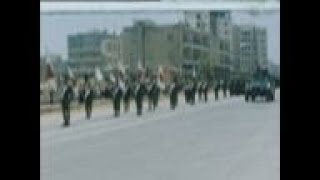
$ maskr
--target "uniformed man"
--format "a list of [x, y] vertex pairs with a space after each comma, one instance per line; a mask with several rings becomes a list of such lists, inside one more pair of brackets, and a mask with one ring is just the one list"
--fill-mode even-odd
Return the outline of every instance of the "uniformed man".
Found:
[[65, 87], [63, 88], [62, 99], [62, 110], [64, 122], [63, 125], [64, 126], [66, 127], [70, 125], [70, 105], [74, 95], [72, 84], [72, 81], [70, 79], [66, 79], [67, 83]]
[[126, 87], [124, 93], [124, 100], [123, 98], [124, 102], [124, 111], [127, 112], [129, 111], [130, 105], [130, 99], [132, 95], [132, 87], [130, 83], [129, 85], [129, 81], [126, 81], [125, 86], [126, 84]]
[[205, 101], [206, 103], [208, 100], [208, 88], [209, 90], [208, 83], [207, 82], [203, 82], [203, 86], [202, 84], [203, 88], [203, 90]]
[[154, 83], [150, 82], [147, 84], [147, 88], [148, 102], [148, 107], [149, 111], [153, 110], [154, 109], [153, 106], [153, 94], [154, 96], [153, 91], [153, 84]]
[[49, 90], [50, 106], [51, 105], [53, 105], [54, 101], [54, 90], [50, 89], [52, 90]]
[[156, 80], [157, 79], [153, 79], [152, 83], [151, 81], [151, 86], [149, 94], [150, 98], [149, 96], [151, 103], [151, 110], [153, 110], [154, 111], [158, 105], [158, 102], [160, 94], [160, 88], [157, 83]]
[[188, 81], [184, 86], [184, 93], [185, 97], [185, 101], [187, 104], [191, 101], [189, 100], [190, 98], [189, 99], [190, 95], [190, 87], [188, 83]]
[[219, 98], [219, 96], [220, 84], [217, 80], [214, 87], [215, 99], [216, 100], [220, 99]]
[[85, 95], [86, 91], [85, 88], [87, 88], [82, 86], [84, 85], [80, 85], [79, 90], [79, 97], [78, 101], [79, 99], [79, 104], [82, 104], [85, 100]]
[[201, 81], [198, 85], [198, 98], [200, 102], [202, 98], [203, 89], [202, 84], [202, 83]]
[[136, 84], [135, 91], [135, 98], [137, 110], [137, 114], [138, 116], [142, 115], [143, 103], [143, 99], [146, 92], [146, 88], [144, 84], [140, 81]]
[[178, 102], [178, 91], [176, 81], [174, 81], [170, 86], [170, 106], [173, 111], [176, 107]]
[[194, 79], [191, 89], [191, 94], [190, 92], [191, 98], [190, 97], [191, 101], [191, 105], [194, 105], [195, 103], [195, 99], [197, 88], [197, 84], [195, 80]]
[[154, 86], [153, 93], [153, 105], [154, 109], [158, 107], [158, 104], [160, 96], [160, 85], [155, 81], [153, 85]]
[[225, 99], [227, 95], [227, 83], [225, 80], [223, 83], [222, 89], [223, 87], [223, 95]]
[[92, 106], [94, 97], [94, 93], [93, 88], [89, 83], [85, 85], [84, 104], [85, 103], [86, 118], [89, 119], [91, 118], [92, 110]]
[[120, 115], [121, 97], [122, 99], [123, 92], [122, 88], [120, 86], [119, 81], [117, 81], [114, 86], [113, 91], [113, 106], [115, 114], [114, 113], [115, 117], [119, 117]]

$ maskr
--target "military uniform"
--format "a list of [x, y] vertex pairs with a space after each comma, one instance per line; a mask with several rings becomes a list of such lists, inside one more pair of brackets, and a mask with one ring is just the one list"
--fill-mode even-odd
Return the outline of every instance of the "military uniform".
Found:
[[113, 106], [115, 114], [115, 117], [118, 117], [120, 114], [121, 98], [123, 94], [122, 90], [119, 85], [117, 85], [114, 87], [113, 94]]
[[202, 99], [203, 88], [202, 85], [203, 87], [202, 83], [199, 83], [198, 90], [198, 98], [200, 102]]
[[62, 110], [64, 122], [63, 126], [69, 126], [70, 124], [70, 105], [73, 98], [73, 90], [71, 85], [69, 85], [65, 87], [63, 91], [62, 100]]
[[190, 89], [188, 83], [187, 86], [186, 84], [184, 88], [185, 102], [187, 103], [191, 102], [189, 101], [190, 97], [189, 99], [190, 95], [189, 96], [190, 92]]
[[222, 86], [223, 90], [223, 95], [225, 99], [227, 95], [227, 84], [225, 81], [223, 84], [223, 88]]
[[215, 98], [215, 100], [218, 100], [219, 98], [219, 91], [220, 87], [219, 83], [217, 83], [214, 88]]
[[178, 102], [178, 87], [176, 83], [173, 83], [170, 88], [170, 106], [173, 111], [176, 107]]
[[94, 97], [94, 93], [92, 88], [88, 87], [89, 88], [85, 89], [84, 100], [85, 104], [86, 118], [89, 119], [91, 118], [92, 110], [92, 106]]
[[207, 82], [203, 83], [203, 90], [205, 102], [209, 101], [208, 100], [208, 90], [209, 88], [207, 83], [205, 83]]
[[197, 84], [194, 82], [191, 88], [191, 94], [190, 92], [191, 98], [190, 97], [191, 100], [191, 104], [194, 105], [195, 103], [195, 99], [197, 88]]
[[124, 108], [125, 112], [128, 112], [130, 107], [130, 99], [132, 95], [132, 87], [128, 84], [127, 83], [126, 89], [124, 93]]
[[146, 88], [144, 84], [140, 83], [136, 86], [135, 91], [135, 98], [137, 110], [137, 115], [140, 115], [138, 116], [142, 115], [143, 103], [143, 99], [144, 95], [146, 92]]

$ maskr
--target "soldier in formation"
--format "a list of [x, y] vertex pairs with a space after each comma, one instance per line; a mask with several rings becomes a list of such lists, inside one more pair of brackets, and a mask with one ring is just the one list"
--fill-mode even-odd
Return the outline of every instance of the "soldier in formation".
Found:
[[127, 113], [129, 111], [130, 107], [130, 101], [133, 94], [132, 92], [133, 92], [131, 84], [130, 85], [128, 79], [125, 83], [124, 98], [123, 97], [124, 103], [124, 111]]
[[93, 101], [94, 97], [94, 91], [92, 86], [88, 83], [85, 86], [84, 102], [85, 104], [86, 118], [89, 119], [91, 118], [92, 110]]
[[120, 87], [120, 83], [119, 80], [117, 80], [113, 88], [113, 103], [114, 113], [115, 117], [119, 117], [120, 115], [121, 99], [123, 94], [123, 90], [121, 86]]
[[178, 97], [179, 87], [177, 83], [177, 80], [175, 80], [170, 86], [170, 106], [173, 111], [176, 107], [178, 103]]
[[71, 79], [67, 79], [66, 77], [66, 85], [63, 89], [62, 98], [62, 102], [61, 100], [62, 105], [63, 119], [64, 121], [63, 126], [67, 127], [68, 126], [70, 125], [70, 105], [74, 96], [73, 88]]
[[200, 102], [202, 100], [202, 96], [203, 90], [202, 83], [201, 81], [198, 85], [198, 98]]
[[140, 81], [136, 84], [135, 91], [135, 98], [137, 110], [137, 114], [138, 116], [142, 115], [143, 104], [143, 100], [144, 96], [146, 93], [146, 89], [145, 84]]
[[215, 100], [218, 100], [219, 98], [219, 96], [220, 84], [217, 80], [214, 87]]
[[202, 87], [205, 101], [206, 103], [208, 100], [208, 88], [209, 90], [208, 83], [207, 82], [203, 82]]

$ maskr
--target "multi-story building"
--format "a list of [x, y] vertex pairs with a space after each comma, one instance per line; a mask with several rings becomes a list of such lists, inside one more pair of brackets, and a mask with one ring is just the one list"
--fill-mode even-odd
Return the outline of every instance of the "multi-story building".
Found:
[[111, 67], [114, 67], [118, 65], [118, 63], [122, 61], [121, 58], [121, 45], [120, 36], [115, 33], [108, 35], [108, 38], [103, 41], [103, 53], [106, 59], [106, 60]]
[[234, 53], [238, 55], [237, 60], [237, 69], [242, 73], [246, 73], [251, 74], [256, 71], [257, 67], [263, 68], [267, 68], [268, 64], [267, 55], [267, 34], [265, 28], [258, 27], [251, 25], [239, 25], [234, 27], [234, 37], [238, 37], [238, 41], [234, 41], [234, 46], [240, 47]]
[[93, 72], [96, 66], [104, 66], [107, 64], [104, 47], [104, 42], [108, 37], [107, 31], [91, 31], [89, 32], [73, 34], [68, 36], [68, 60], [69, 60], [68, 64], [79, 73], [88, 73]]
[[121, 35], [122, 43], [122, 57], [125, 63], [134, 68], [140, 63], [146, 67], [153, 69], [155, 69], [160, 66], [165, 67], [172, 67], [178, 70], [184, 69], [188, 73], [192, 73], [193, 67], [198, 68], [201, 63], [209, 59], [209, 42], [208, 33], [198, 31], [181, 23], [166, 25], [155, 25], [154, 23], [147, 21], [138, 21], [131, 27], [127, 27]]
[[208, 63], [212, 65], [212, 70], [214, 73], [215, 78], [219, 79], [223, 79], [228, 78], [232, 69], [232, 34], [231, 13], [228, 11], [186, 11], [185, 14], [185, 21], [188, 26], [197, 31], [204, 33], [209, 33], [209, 44], [210, 49], [209, 58], [210, 62]]
[[146, 31], [156, 26], [153, 21], [146, 20], [144, 21], [140, 20], [142, 21], [138, 21], [134, 22], [133, 26], [127, 27], [125, 27], [120, 36], [121, 36], [121, 59], [123, 60], [124, 64], [126, 64], [132, 69], [138, 68], [139, 65], [144, 66], [145, 66], [146, 62], [145, 53], [146, 42], [145, 37]]

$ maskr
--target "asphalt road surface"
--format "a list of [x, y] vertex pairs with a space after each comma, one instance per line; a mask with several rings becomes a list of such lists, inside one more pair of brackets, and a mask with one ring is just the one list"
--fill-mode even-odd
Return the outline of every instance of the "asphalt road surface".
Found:
[[277, 91], [276, 102], [265, 102], [261, 101], [245, 103], [243, 96], [223, 99], [216, 101], [210, 99], [209, 103], [198, 102], [193, 106], [187, 105], [180, 101], [178, 108], [174, 111], [169, 110], [167, 106], [162, 106], [154, 112], [145, 112], [140, 118], [133, 112], [123, 115], [119, 118], [107, 118], [103, 115], [95, 117], [89, 121], [81, 120], [74, 122], [70, 128], [65, 128], [55, 125], [41, 130], [41, 180], [194, 180], [198, 179], [205, 180], [280, 180], [280, 91]]

